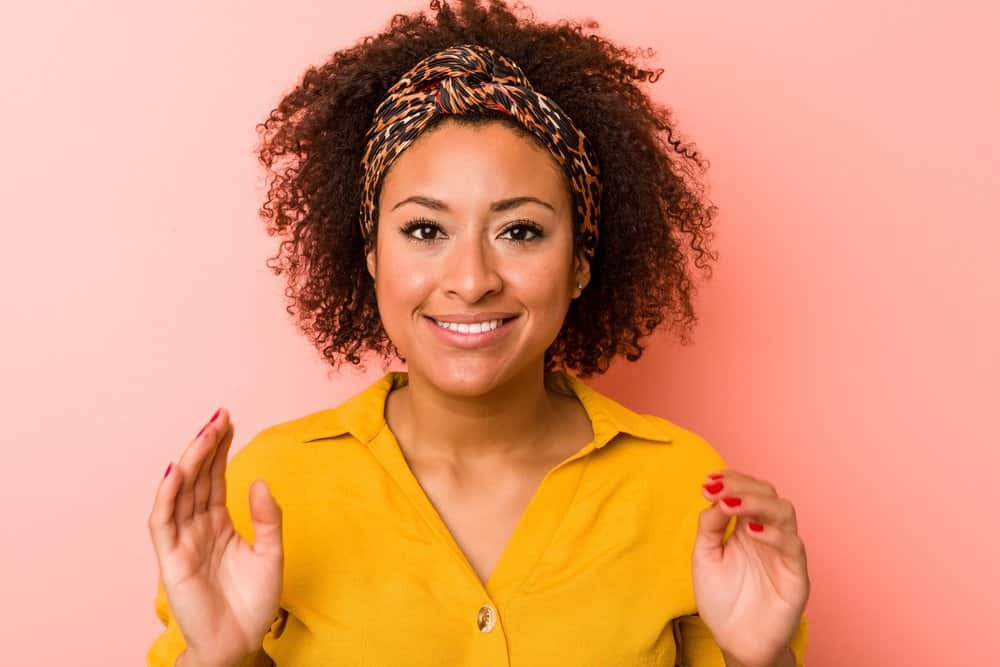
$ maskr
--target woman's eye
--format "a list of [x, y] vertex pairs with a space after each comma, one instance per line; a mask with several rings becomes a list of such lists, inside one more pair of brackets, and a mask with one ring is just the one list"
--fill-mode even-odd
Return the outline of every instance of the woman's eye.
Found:
[[[504, 231], [504, 234], [511, 234], [511, 240], [518, 242], [528, 242], [533, 241], [542, 235], [542, 230], [538, 226], [531, 224], [516, 224]], [[526, 237], [526, 234], [533, 235]]]
[[403, 228], [403, 233], [409, 236], [416, 241], [431, 241], [436, 240], [435, 234], [442, 229], [437, 225], [432, 223], [416, 221]]

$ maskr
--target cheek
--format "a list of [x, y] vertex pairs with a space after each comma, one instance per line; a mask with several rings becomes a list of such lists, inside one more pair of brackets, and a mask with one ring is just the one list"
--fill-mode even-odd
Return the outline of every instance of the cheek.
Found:
[[384, 270], [377, 271], [376, 290], [381, 312], [402, 314], [415, 309], [433, 287], [433, 279], [428, 266], [401, 252], [393, 252], [390, 247], [380, 259]]
[[569, 285], [569, 266], [557, 259], [539, 257], [537, 261], [521, 264], [516, 270], [508, 271], [505, 282], [510, 290], [518, 296], [519, 301], [536, 311], [536, 316], [551, 312], [553, 318], [561, 319], [564, 314], [562, 309], [571, 296]]
[[427, 295], [432, 288], [432, 283], [425, 269], [406, 263], [404, 258], [397, 256], [391, 258], [385, 257], [383, 261], [389, 260], [381, 266], [390, 268], [377, 271], [376, 294], [380, 319], [386, 334], [403, 356], [408, 358], [412, 356], [413, 313], [426, 301]]

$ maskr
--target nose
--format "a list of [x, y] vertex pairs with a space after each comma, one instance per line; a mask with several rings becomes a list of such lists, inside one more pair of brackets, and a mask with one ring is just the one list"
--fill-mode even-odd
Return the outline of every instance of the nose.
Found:
[[502, 280], [496, 266], [497, 260], [492, 249], [482, 236], [477, 234], [466, 234], [459, 242], [455, 243], [445, 259], [442, 275], [442, 287], [449, 296], [456, 296], [469, 303], [476, 303], [486, 295], [499, 292], [502, 286]]

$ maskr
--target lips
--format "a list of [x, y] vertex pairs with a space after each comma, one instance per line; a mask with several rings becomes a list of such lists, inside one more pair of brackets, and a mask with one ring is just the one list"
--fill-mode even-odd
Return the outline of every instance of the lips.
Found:
[[453, 331], [464, 334], [474, 334], [489, 331], [499, 327], [515, 318], [513, 317], [502, 317], [472, 320], [440, 319], [426, 316], [438, 326]]
[[[483, 330], [476, 332], [472, 330], [474, 325], [482, 326], [483, 321], [475, 322], [452, 323], [453, 327], [446, 327], [439, 325], [431, 316], [423, 316], [437, 339], [449, 346], [465, 349], [469, 349], [489, 346], [501, 340], [513, 327], [511, 322], [517, 320], [518, 316], [503, 318], [496, 327]], [[458, 324], [471, 330], [464, 332], [457, 330]]]

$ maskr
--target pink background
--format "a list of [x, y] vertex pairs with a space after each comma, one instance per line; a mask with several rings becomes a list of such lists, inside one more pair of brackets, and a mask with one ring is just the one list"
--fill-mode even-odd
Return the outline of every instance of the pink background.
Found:
[[[637, 365], [622, 362], [592, 384], [637, 410], [660, 414], [705, 436], [735, 468], [772, 482], [796, 507], [812, 573], [810, 667], [853, 665], [982, 665], [996, 662], [995, 626], [1000, 613], [996, 529], [997, 411], [1000, 209], [994, 195], [1000, 178], [998, 13], [992, 3], [883, 1], [739, 3], [535, 0], [538, 18], [596, 18], [603, 34], [628, 45], [656, 48], [652, 65], [667, 68], [652, 93], [677, 111], [681, 131], [710, 159], [710, 196], [720, 208], [715, 245], [721, 260], [699, 293], [696, 344], [685, 349], [660, 335]], [[281, 282], [263, 264], [277, 247], [256, 216], [264, 181], [253, 155], [254, 127], [308, 66], [384, 25], [393, 13], [427, 7], [424, 3], [377, 0], [361, 3], [271, 2], [94, 2], [20, 3], [6, 10], [0, 31], [3, 129], [2, 384], [3, 464], [0, 468], [0, 594], [7, 619], [0, 626], [4, 663], [21, 667], [61, 665], [139, 665], [160, 628], [153, 609], [157, 570], [146, 522], [161, 475], [219, 404], [229, 408], [236, 424], [234, 451], [267, 426], [335, 404], [382, 373], [332, 375], [285, 316]]]

